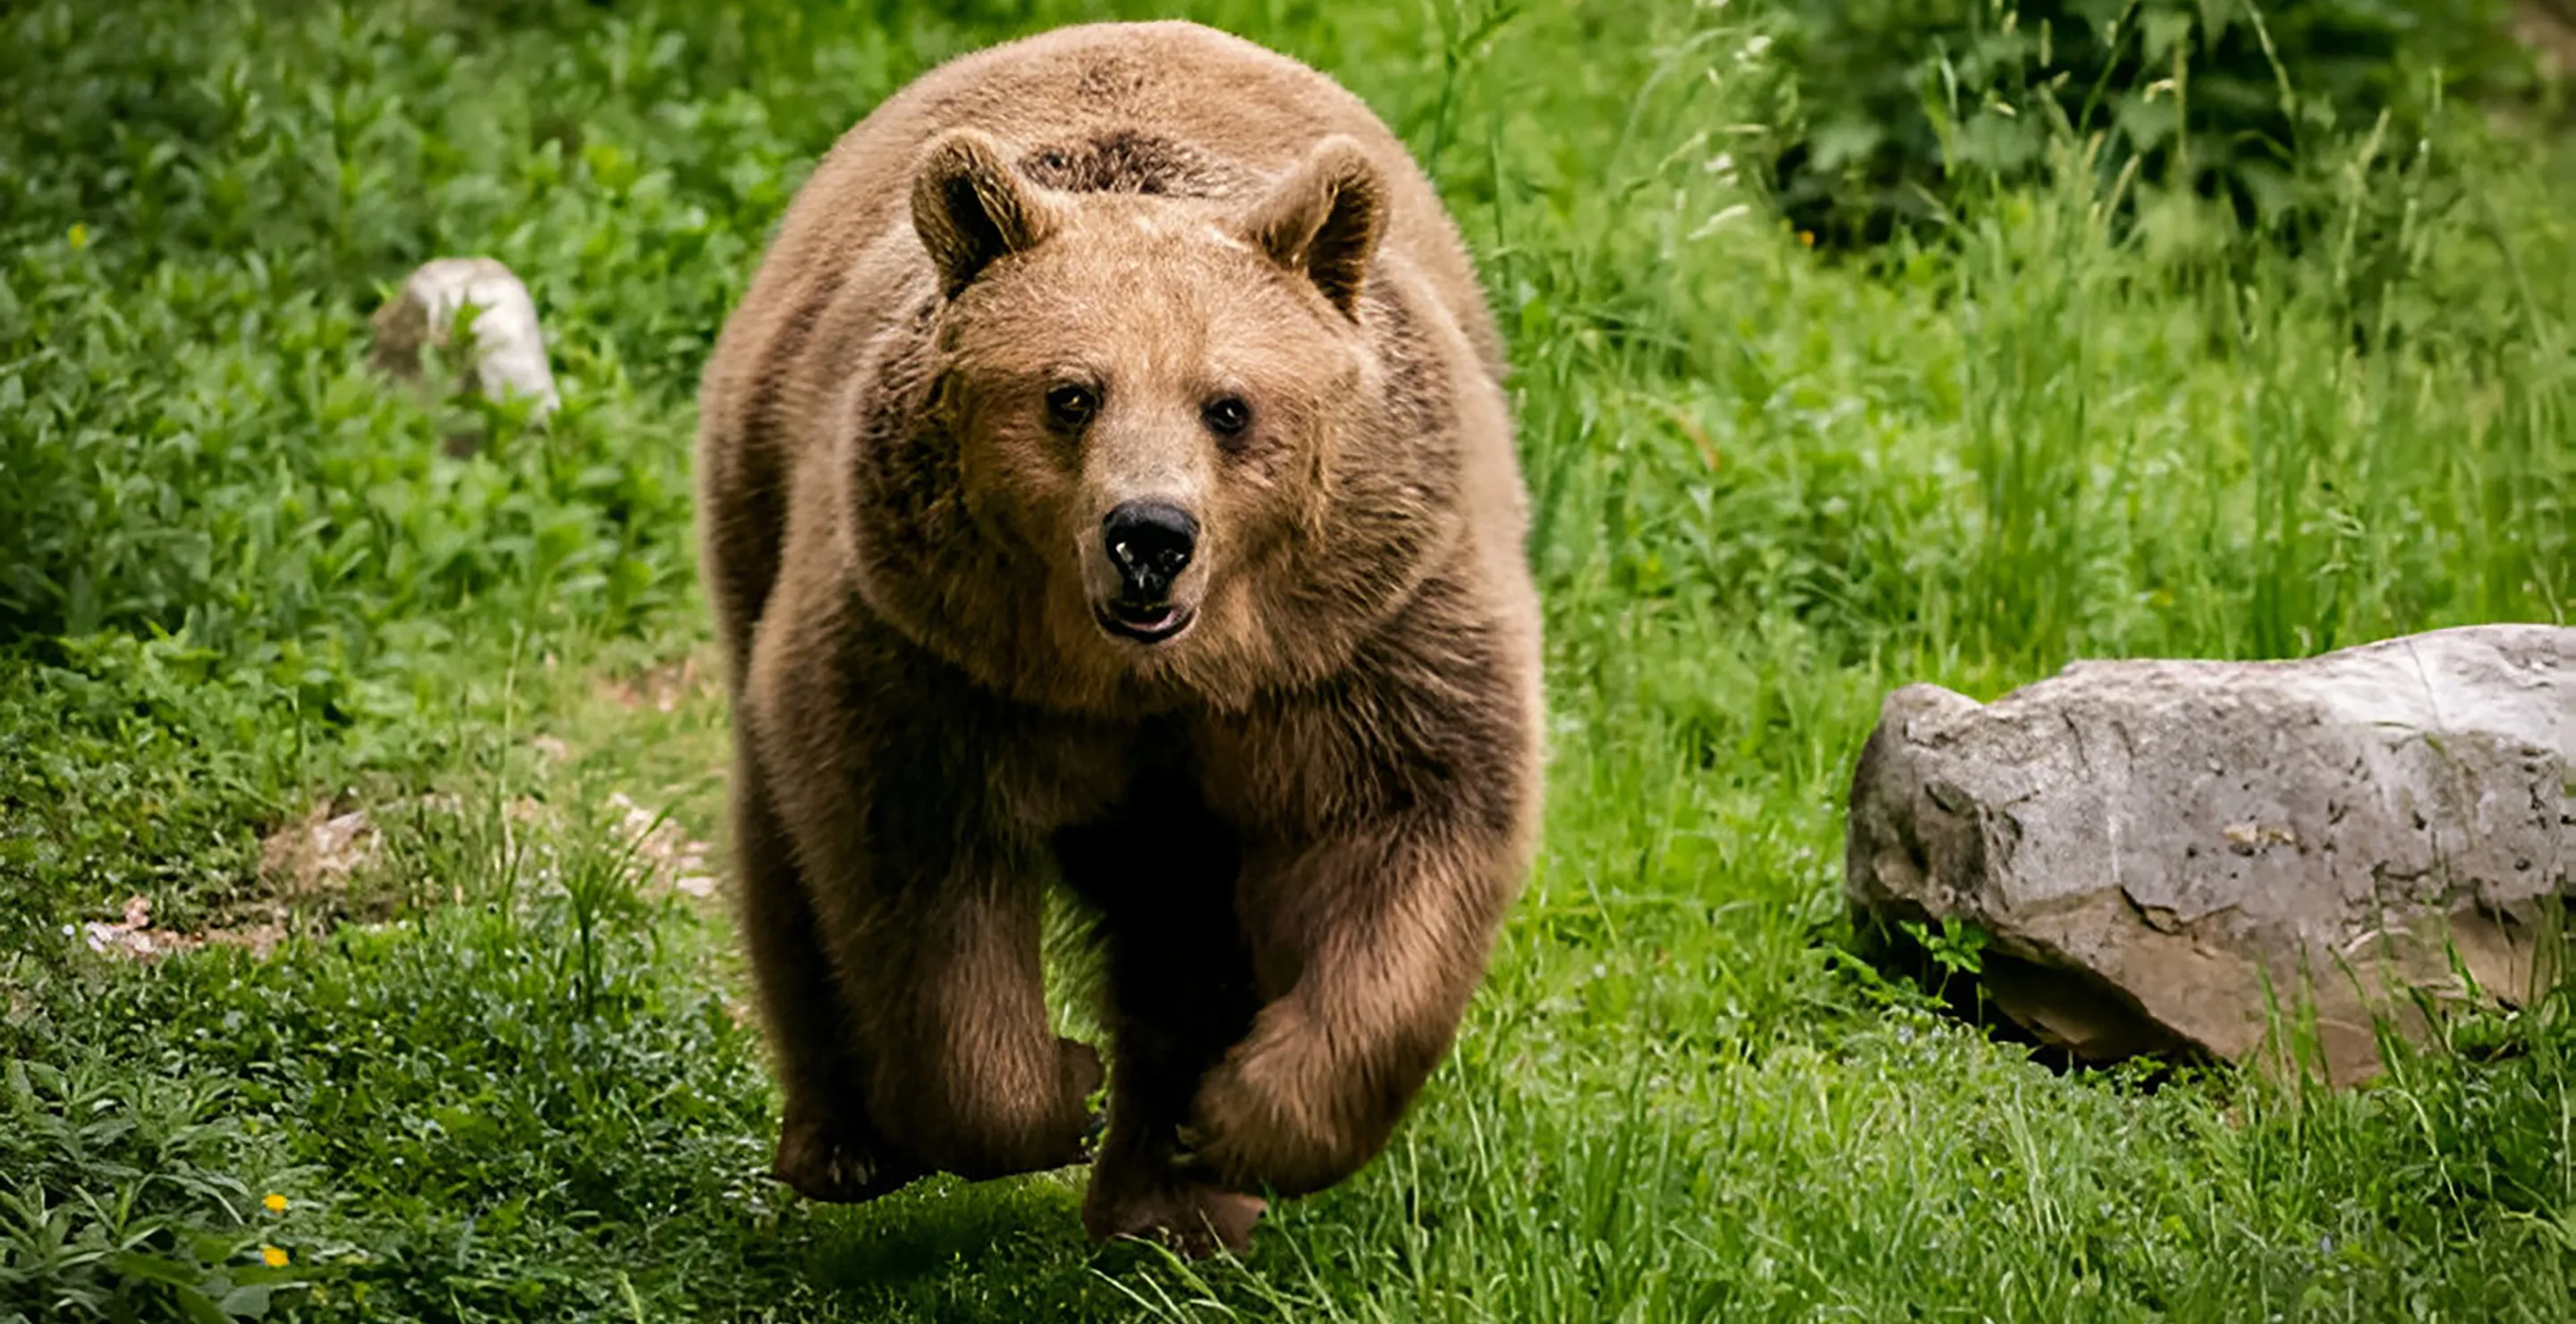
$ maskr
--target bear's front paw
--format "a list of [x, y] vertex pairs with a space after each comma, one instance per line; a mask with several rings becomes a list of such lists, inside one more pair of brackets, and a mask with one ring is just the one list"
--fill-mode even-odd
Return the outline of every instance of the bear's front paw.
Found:
[[1248, 1248], [1253, 1228], [1268, 1206], [1261, 1198], [1174, 1174], [1127, 1174], [1105, 1172], [1097, 1174], [1081, 1214], [1087, 1231], [1099, 1241], [1128, 1237], [1154, 1241], [1188, 1258], [1202, 1258], [1222, 1249], [1238, 1253]]
[[1215, 1173], [1224, 1184], [1242, 1189], [1267, 1186], [1284, 1194], [1303, 1194], [1336, 1183], [1366, 1158], [1354, 1143], [1359, 1121], [1333, 1105], [1337, 1074], [1305, 1035], [1258, 1032], [1203, 1079], [1195, 1099], [1187, 1143], [1192, 1161]]
[[793, 1113], [782, 1125], [771, 1174], [806, 1198], [829, 1203], [857, 1203], [885, 1195], [925, 1174], [924, 1167], [897, 1153], [867, 1128]]

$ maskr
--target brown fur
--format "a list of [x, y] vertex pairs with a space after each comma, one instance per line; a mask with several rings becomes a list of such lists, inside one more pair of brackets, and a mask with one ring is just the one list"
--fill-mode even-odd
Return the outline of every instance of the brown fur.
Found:
[[[1098, 914], [1116, 1059], [1110, 1118], [1083, 1216], [1094, 1235], [1150, 1234], [1192, 1251], [1245, 1244], [1265, 1190], [1292, 1195], [1334, 1184], [1374, 1156], [1451, 1039], [1533, 847], [1540, 790], [1539, 634], [1497, 340], [1461, 242], [1419, 169], [1363, 104], [1305, 66], [1200, 26], [1158, 23], [1069, 28], [955, 60], [886, 101], [839, 142], [798, 197], [705, 374], [699, 455], [706, 576], [728, 657], [738, 730], [734, 793], [742, 917], [786, 1104], [776, 1173], [816, 1199], [867, 1199], [933, 1170], [988, 1177], [1077, 1161], [1100, 1059], [1048, 1029], [1037, 942], [1042, 888], [1061, 878]], [[1171, 592], [1195, 623], [1158, 645], [1112, 637], [1093, 617], [1114, 576], [1098, 530], [1112, 504], [1144, 496], [1181, 505], [1199, 522], [1197, 553]], [[1068, 381], [1094, 389], [1098, 411], [1077, 427], [1040, 402]], [[1252, 426], [1221, 436], [1200, 411], [1222, 394], [1249, 402]]]

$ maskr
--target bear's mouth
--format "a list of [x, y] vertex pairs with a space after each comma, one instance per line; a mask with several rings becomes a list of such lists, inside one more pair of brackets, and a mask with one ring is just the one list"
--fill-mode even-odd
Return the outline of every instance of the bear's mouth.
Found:
[[1175, 603], [1135, 604], [1113, 601], [1096, 607], [1095, 616], [1102, 628], [1114, 636], [1149, 645], [1167, 641], [1187, 629], [1194, 619], [1194, 609]]

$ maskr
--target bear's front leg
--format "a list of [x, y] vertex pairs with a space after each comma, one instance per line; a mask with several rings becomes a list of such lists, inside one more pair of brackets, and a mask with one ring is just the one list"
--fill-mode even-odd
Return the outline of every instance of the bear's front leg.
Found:
[[1399, 814], [1319, 844], [1254, 852], [1241, 882], [1246, 929], [1265, 974], [1286, 974], [1286, 991], [1259, 1011], [1250, 1033], [1200, 1082], [1190, 1135], [1196, 1157], [1229, 1186], [1295, 1195], [1323, 1189], [1349, 1176], [1378, 1153], [1421, 1085], [1448, 1050], [1522, 866], [1522, 851], [1505, 831], [1435, 811]]
[[1090, 1046], [1054, 1035], [1045, 1006], [1040, 936], [1043, 876], [1034, 860], [1001, 844], [1007, 834], [992, 828], [945, 833], [863, 832], [859, 815], [843, 815], [802, 834], [812, 876], [814, 939], [828, 954], [854, 1066], [832, 1089], [790, 1088], [780, 1150], [781, 1174], [818, 1198], [866, 1199], [936, 1170], [980, 1180], [1081, 1162], [1091, 1097], [1104, 1080], [1100, 1057]]
[[[782, 941], [752, 950], [765, 982], [806, 1029], [846, 1041], [845, 1070], [791, 1077], [780, 1164], [807, 1188], [862, 1198], [933, 1170], [984, 1179], [1080, 1162], [1091, 1095], [1103, 1080], [1096, 1051], [1053, 1034], [1045, 1008], [1040, 929], [1048, 865], [1040, 841], [994, 794], [1010, 745], [987, 731], [991, 705], [890, 638], [842, 623], [835, 635], [826, 612], [789, 599], [760, 633], [749, 697], [757, 771], [773, 805], [806, 904], [768, 927]], [[811, 971], [776, 959], [800, 944], [821, 954], [834, 998], [808, 986]]]
[[847, 928], [836, 945], [842, 979], [871, 1063], [866, 1113], [891, 1140], [929, 1168], [979, 1180], [1081, 1163], [1089, 1124], [1088, 1099], [1104, 1081], [1100, 1057], [1091, 1046], [1056, 1036], [1049, 1025], [1043, 994], [1040, 879], [1032, 866], [968, 848], [945, 868], [900, 871], [881, 861], [864, 917]]

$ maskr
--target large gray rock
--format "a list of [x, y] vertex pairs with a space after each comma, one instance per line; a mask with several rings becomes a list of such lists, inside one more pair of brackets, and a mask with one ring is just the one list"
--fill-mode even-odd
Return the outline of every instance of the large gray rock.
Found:
[[2330, 1080], [2349, 1084], [2379, 1069], [2373, 1018], [2418, 1033], [2424, 1007], [2474, 997], [2515, 1005], [2547, 987], [2576, 872], [2576, 629], [2506, 624], [2438, 631], [2294, 662], [2109, 661], [2080, 663], [1986, 706], [1929, 684], [1891, 694], [1854, 774], [1846, 861], [1848, 897], [1863, 925], [1958, 919], [1985, 930], [1984, 987], [2000, 1010], [2041, 1037], [2090, 1060], [2189, 1050], [2281, 1066], [2315, 1053]]

